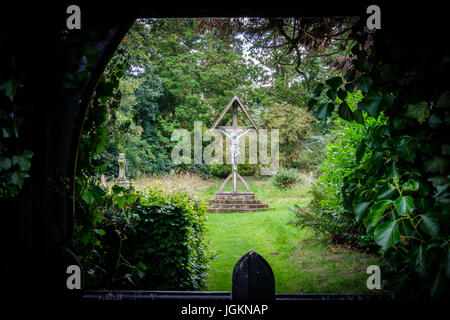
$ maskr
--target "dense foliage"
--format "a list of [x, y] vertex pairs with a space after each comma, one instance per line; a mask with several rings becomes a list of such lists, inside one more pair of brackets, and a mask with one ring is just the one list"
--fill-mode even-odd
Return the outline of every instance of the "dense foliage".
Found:
[[[449, 225], [450, 219], [449, 196], [449, 156], [448, 139], [450, 94], [448, 88], [450, 70], [448, 45], [431, 50], [441, 40], [437, 34], [430, 35], [421, 27], [405, 28], [398, 32], [366, 32], [363, 19], [348, 28], [333, 27], [333, 19], [318, 22], [314, 19], [252, 19], [249, 25], [254, 26], [256, 37], [266, 43], [270, 40], [275, 50], [278, 44], [287, 46], [286, 55], [299, 66], [311, 52], [301, 49], [319, 46], [323, 52], [330, 48], [348, 49], [347, 54], [337, 59], [344, 76], [335, 76], [314, 87], [309, 104], [315, 109], [317, 118], [323, 121], [336, 115], [343, 119], [364, 124], [364, 113], [376, 119], [383, 113], [387, 123], [369, 127], [356, 147], [355, 158], [350, 159], [349, 173], [342, 182], [342, 189], [334, 194], [335, 199], [315, 197], [320, 201], [342, 201], [346, 213], [354, 212], [354, 220], [364, 225], [361, 235], [373, 238], [386, 262], [382, 269], [383, 285], [397, 297], [417, 298], [422, 297], [441, 298], [449, 295], [450, 261]], [[363, 93], [362, 99], [354, 108], [348, 104], [347, 97], [359, 90]], [[405, 37], [405, 33], [415, 34], [415, 41]], [[308, 37], [316, 32], [321, 33], [323, 37]], [[349, 159], [341, 158], [344, 169]], [[333, 35], [339, 35], [335, 41], [331, 39]]]
[[[299, 154], [305, 150], [324, 150], [317, 146], [323, 131], [323, 126], [318, 126], [307, 106], [308, 98], [308, 88], [291, 66], [278, 63], [280, 52], [273, 55], [271, 50], [254, 51], [244, 39], [241, 33], [223, 33], [219, 27], [204, 28], [204, 19], [143, 19], [135, 22], [115, 53], [107, 68], [107, 72], [122, 64], [126, 67], [115, 94], [119, 98], [117, 106], [110, 105], [107, 120], [108, 135], [105, 150], [95, 158], [105, 164], [107, 177], [115, 177], [117, 173], [117, 158], [120, 151], [126, 154], [128, 175], [133, 178], [143, 174], [160, 174], [174, 170], [192, 170], [215, 176], [225, 176], [229, 169], [222, 165], [197, 167], [192, 164], [185, 164], [175, 167], [171, 160], [171, 150], [176, 142], [171, 140], [173, 129], [184, 128], [192, 131], [194, 121], [203, 121], [203, 130], [207, 129], [233, 96], [238, 95], [247, 105], [252, 116], [261, 128], [276, 128], [282, 130], [282, 147], [280, 151], [280, 161], [287, 166], [307, 167], [312, 170], [318, 165], [317, 158], [304, 154], [300, 161]], [[305, 69], [311, 72], [308, 83], [315, 83], [331, 72], [324, 67], [326, 63], [317, 56]], [[245, 176], [259, 172], [257, 166], [248, 164], [239, 168]], [[313, 131], [319, 139], [313, 140], [308, 138]], [[230, 19], [214, 19], [219, 23]], [[232, 119], [226, 114], [224, 123]]]
[[3, 52], [1, 65], [2, 73], [0, 77], [0, 104], [2, 108], [0, 111], [0, 127], [1, 131], [0, 136], [0, 200], [7, 199], [15, 197], [23, 186], [24, 179], [29, 177], [29, 173], [33, 152], [27, 148], [22, 147], [27, 142], [24, 142], [20, 133], [23, 120], [24, 107], [20, 102], [14, 101], [17, 90], [22, 86], [23, 71], [20, 70], [13, 55], [7, 50]]
[[299, 166], [299, 156], [307, 143], [307, 137], [311, 136], [314, 130], [313, 125], [316, 121], [314, 117], [306, 108], [302, 108], [284, 102], [280, 103], [273, 103], [265, 109], [262, 118], [263, 126], [267, 128], [274, 128], [279, 130], [280, 160], [280, 166], [286, 167]]
[[[123, 96], [120, 105], [108, 120], [111, 134], [108, 138], [106, 149], [98, 158], [108, 166], [107, 175], [114, 177], [117, 171], [116, 159], [119, 152], [125, 152], [128, 160], [127, 171], [132, 178], [140, 174], [165, 173], [175, 168], [171, 160], [171, 151], [176, 142], [170, 140], [174, 129], [183, 128], [192, 131], [194, 121], [202, 121], [204, 128], [207, 128], [232, 96], [236, 94], [243, 96], [247, 87], [251, 84], [250, 77], [255, 72], [255, 67], [245, 63], [242, 53], [242, 41], [235, 38], [218, 37], [214, 31], [202, 34], [195, 31], [197, 22], [193, 19], [146, 19], [137, 21], [123, 40], [110, 64], [110, 68], [119, 61], [126, 61], [127, 65], [124, 76], [120, 81], [119, 90]], [[193, 169], [193, 164], [187, 165], [184, 169]]]
[[[354, 69], [346, 74], [343, 81], [338, 77], [329, 79], [316, 93], [327, 91], [329, 97], [344, 96], [356, 89], [363, 91], [363, 98], [358, 104], [356, 110], [351, 110], [345, 101], [340, 103], [338, 113], [343, 119], [361, 121], [361, 112], [365, 111], [369, 116], [376, 117], [383, 112], [388, 118], [387, 124], [370, 127], [356, 149], [356, 165], [343, 182], [342, 195], [345, 209], [354, 212], [356, 220], [365, 224], [367, 235], [373, 236], [386, 262], [383, 271], [384, 286], [395, 294], [405, 297], [442, 297], [449, 294], [450, 262], [449, 229], [450, 214], [448, 186], [449, 172], [449, 156], [447, 140], [445, 132], [448, 128], [450, 96], [445, 85], [449, 69], [443, 58], [445, 51], [424, 54], [424, 48], [413, 47], [401, 41], [396, 44], [396, 50], [377, 52], [376, 36], [354, 31], [353, 37], [359, 42], [352, 48], [351, 59]], [[439, 82], [431, 87], [426, 80], [431, 70], [444, 70], [437, 75]], [[328, 115], [334, 108], [333, 98], [328, 104], [319, 106], [319, 114]], [[417, 60], [402, 60], [406, 51]], [[380, 37], [381, 41], [393, 40]]]
[[[149, 190], [142, 196], [131, 188], [127, 189], [115, 186], [110, 190], [99, 186], [99, 176], [108, 169], [101, 156], [108, 144], [108, 132], [113, 124], [107, 117], [114, 113], [120, 116], [122, 106], [119, 102], [124, 99], [119, 87], [127, 66], [126, 61], [115, 61], [109, 65], [96, 87], [95, 94], [89, 107], [79, 148], [75, 189], [76, 220], [73, 241], [73, 247], [88, 273], [87, 284], [93, 288], [196, 289], [202, 286], [207, 262], [203, 240], [203, 214], [205, 209], [187, 196], [173, 194], [168, 195], [156, 190]], [[162, 235], [167, 242], [165, 248], [161, 239]], [[152, 229], [159, 224], [160, 229]], [[149, 221], [153, 222], [150, 229]], [[168, 250], [170, 246], [174, 251]]]
[[[356, 219], [353, 210], [347, 210], [344, 205], [344, 197], [342, 190], [345, 186], [344, 181], [359, 165], [356, 160], [357, 156], [357, 149], [369, 128], [384, 125], [387, 120], [381, 115], [376, 119], [366, 116], [364, 124], [360, 124], [355, 121], [348, 121], [341, 119], [335, 120], [336, 128], [331, 133], [333, 139], [326, 147], [326, 156], [320, 167], [320, 176], [314, 183], [311, 191], [312, 199], [307, 207], [296, 207], [293, 211], [296, 215], [295, 223], [302, 227], [311, 227], [320, 238], [334, 242], [350, 244], [366, 249], [373, 249], [375, 244], [371, 235], [366, 235], [364, 225]], [[363, 156], [367, 159], [371, 156], [370, 151]]]

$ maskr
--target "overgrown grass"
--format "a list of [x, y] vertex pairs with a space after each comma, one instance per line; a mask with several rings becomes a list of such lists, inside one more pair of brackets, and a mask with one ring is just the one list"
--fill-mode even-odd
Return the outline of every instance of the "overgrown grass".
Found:
[[134, 187], [139, 190], [156, 187], [168, 192], [175, 192], [188, 194], [197, 199], [199, 199], [203, 194], [204, 190], [212, 185], [216, 181], [202, 179], [199, 175], [188, 172], [183, 172], [181, 173], [173, 173], [164, 175], [144, 176], [136, 180], [131, 181]]
[[[366, 282], [368, 276], [365, 272], [369, 265], [379, 263], [378, 257], [357, 251], [345, 246], [326, 245], [317, 241], [309, 230], [301, 230], [290, 222], [295, 216], [287, 207], [295, 204], [306, 205], [310, 199], [307, 175], [301, 175], [301, 179], [293, 188], [282, 190], [275, 188], [268, 177], [255, 178], [257, 177], [245, 178], [257, 198], [268, 204], [274, 210], [242, 213], [208, 213], [206, 224], [209, 255], [213, 257], [210, 265], [206, 291], [231, 291], [232, 272], [235, 264], [243, 254], [251, 250], [258, 252], [268, 261], [274, 272], [277, 293], [367, 293]], [[203, 180], [197, 176], [190, 174], [171, 175], [141, 179], [135, 185], [141, 189], [151, 186], [158, 185], [167, 191], [185, 192], [200, 200], [206, 201], [213, 197], [220, 187], [222, 180], [216, 179]], [[232, 191], [230, 182], [224, 191]], [[245, 190], [240, 186], [240, 192]]]
[[[270, 178], [246, 178], [247, 182], [257, 198], [268, 204], [275, 210], [245, 213], [208, 213], [207, 218], [207, 238], [209, 242], [209, 252], [214, 258], [211, 263], [207, 285], [207, 290], [218, 291], [231, 291], [232, 270], [235, 264], [243, 254], [251, 250], [258, 252], [268, 261], [274, 272], [277, 293], [367, 293], [366, 282], [368, 276], [365, 272], [369, 265], [376, 264], [378, 260], [376, 256], [367, 254], [342, 246], [325, 245], [317, 241], [309, 230], [301, 230], [294, 225], [289, 223], [295, 216], [286, 206], [295, 204], [304, 205], [309, 201], [309, 188], [306, 175], [302, 175], [300, 181], [294, 188], [282, 190], [275, 188], [270, 182]], [[220, 186], [221, 181], [217, 181], [203, 192], [203, 200], [211, 199]], [[231, 191], [230, 184], [224, 191]]]

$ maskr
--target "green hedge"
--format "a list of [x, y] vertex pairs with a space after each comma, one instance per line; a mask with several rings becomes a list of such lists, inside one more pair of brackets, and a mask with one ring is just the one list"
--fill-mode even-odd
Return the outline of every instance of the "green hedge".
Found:
[[97, 186], [87, 190], [82, 198], [90, 217], [88, 223], [78, 219], [75, 229], [73, 248], [79, 257], [87, 273], [86, 283], [88, 288], [97, 289], [114, 289], [193, 290], [203, 288], [208, 261], [204, 236], [204, 226], [206, 207], [186, 195], [174, 193], [170, 194], [158, 189], [149, 189], [142, 193], [115, 186], [108, 192]]
[[186, 195], [180, 194], [169, 194], [157, 189], [152, 189], [145, 192], [141, 198], [140, 204], [133, 210], [133, 214], [139, 219], [133, 233], [129, 236], [128, 243], [124, 252], [126, 256], [130, 256], [134, 261], [143, 263], [147, 269], [144, 276], [138, 281], [138, 287], [149, 289], [168, 289], [175, 290], [179, 289], [190, 290], [202, 288], [205, 279], [207, 259], [206, 246], [203, 235], [206, 207]]

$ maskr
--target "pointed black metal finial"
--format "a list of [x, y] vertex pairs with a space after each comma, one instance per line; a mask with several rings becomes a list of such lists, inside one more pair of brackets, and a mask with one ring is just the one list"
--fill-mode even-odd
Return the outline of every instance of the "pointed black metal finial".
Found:
[[232, 286], [232, 300], [256, 300], [260, 301], [275, 300], [275, 283], [273, 271], [267, 261], [260, 255], [254, 251], [249, 251], [240, 258], [240, 259], [236, 264], [233, 271]]

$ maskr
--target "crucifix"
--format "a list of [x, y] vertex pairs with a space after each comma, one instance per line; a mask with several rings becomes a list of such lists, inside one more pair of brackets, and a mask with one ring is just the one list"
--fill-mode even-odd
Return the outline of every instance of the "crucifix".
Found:
[[[247, 128], [238, 126], [238, 114], [239, 108], [241, 109], [251, 123], [255, 130], [259, 133], [259, 129], [256, 124], [250, 116], [245, 105], [240, 100], [237, 96], [234, 96], [227, 105], [226, 107], [219, 116], [210, 130], [218, 129], [218, 130], [231, 139], [231, 149], [230, 149], [232, 161], [232, 172], [225, 180], [220, 188], [219, 192], [222, 192], [224, 188], [230, 179], [233, 178], [233, 192], [237, 193], [237, 179], [241, 180], [247, 191], [250, 192], [249, 188], [242, 176], [238, 174], [237, 159], [239, 152], [239, 139], [249, 132], [250, 129], [244, 130]], [[226, 113], [232, 108], [232, 126], [218, 126], [218, 124]]]

